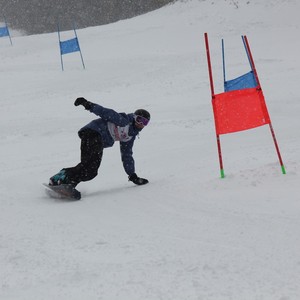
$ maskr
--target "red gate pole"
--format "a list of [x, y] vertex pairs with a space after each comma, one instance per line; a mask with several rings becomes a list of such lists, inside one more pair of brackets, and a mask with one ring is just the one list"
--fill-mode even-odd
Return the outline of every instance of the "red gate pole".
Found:
[[[208, 37], [207, 33], [204, 34], [205, 40], [206, 50], [208, 67], [210, 83], [211, 93], [212, 101], [214, 101], [215, 96], [214, 91], [214, 87], [213, 80], [211, 63], [210, 54], [209, 48]], [[219, 162], [220, 166], [220, 170], [221, 178], [224, 178], [225, 176], [223, 167], [223, 163], [222, 156], [220, 139], [219, 135], [217, 131], [216, 120], [216, 114], [215, 116], [215, 124], [216, 136], [218, 152]]]
[[[269, 125], [271, 133], [274, 143], [278, 157], [281, 167], [282, 173], [285, 174], [286, 174], [285, 168], [283, 163], [279, 148], [275, 134], [271, 121], [271, 118], [270, 121]], [[258, 87], [261, 91], [261, 88], [257, 73], [252, 55], [247, 37], [245, 35], [244, 37], [251, 64], [252, 69], [258, 85]]]

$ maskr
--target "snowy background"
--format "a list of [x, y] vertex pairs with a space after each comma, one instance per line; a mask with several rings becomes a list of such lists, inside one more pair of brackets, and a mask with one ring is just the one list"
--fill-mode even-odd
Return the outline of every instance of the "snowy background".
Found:
[[[179, 2], [142, 16], [108, 25], [79, 30], [78, 35], [87, 70], [82, 69], [79, 53], [64, 55], [65, 71], [61, 72], [57, 33], [13, 38], [13, 47], [5, 37], [0, 40], [1, 79], [0, 120], [0, 300], [102, 299], [155, 300], [298, 300], [300, 296], [300, 261], [299, 130], [300, 124], [299, 77], [299, 18], [300, 2], [295, 0], [243, 1], [192, 1]], [[119, 111], [132, 112], [138, 108], [148, 109], [152, 115], [151, 122], [136, 141], [134, 151], [137, 174], [150, 180], [149, 185], [138, 187], [129, 182], [121, 164], [118, 144], [105, 151], [98, 177], [92, 181], [78, 184], [83, 200], [72, 202], [50, 199], [45, 195], [42, 183], [63, 167], [69, 167], [78, 163], [80, 142], [76, 131], [96, 117], [80, 107], [74, 107], [73, 102], [79, 96]], [[241, 75], [250, 69], [240, 36], [247, 34], [287, 173], [282, 174], [268, 126], [221, 136], [226, 179], [220, 178], [203, 33], [208, 31], [216, 92], [222, 92], [221, 38], [225, 39], [228, 79]], [[61, 38], [72, 38], [72, 32], [65, 32]]]

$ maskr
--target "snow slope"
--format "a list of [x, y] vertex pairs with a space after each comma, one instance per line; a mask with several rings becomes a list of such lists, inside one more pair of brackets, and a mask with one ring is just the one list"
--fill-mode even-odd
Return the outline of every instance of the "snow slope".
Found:
[[[78, 34], [86, 66], [83, 71], [78, 53], [64, 55], [65, 71], [61, 71], [56, 33], [14, 38], [12, 48], [6, 39], [0, 39], [1, 78], [0, 121], [1, 172], [0, 179], [0, 300], [47, 300], [117, 299], [128, 300], [184, 299], [199, 300], [298, 300], [300, 296], [300, 266], [299, 125], [299, 52], [299, 0], [204, 1], [192, 0], [177, 3], [139, 17], [104, 26], [79, 30]], [[140, 107], [148, 109], [152, 115], [152, 121], [135, 143], [134, 154], [138, 175], [149, 179], [149, 185], [138, 187], [129, 182], [122, 168], [118, 146], [105, 150], [100, 172], [96, 179], [78, 186], [83, 198], [76, 202], [48, 199], [41, 184], [63, 167], [78, 164], [80, 142], [76, 131], [96, 116], [72, 104], [79, 95], [119, 111], [131, 112]], [[244, 34], [248, 37], [287, 173], [282, 175], [268, 126], [221, 137], [226, 179], [220, 179], [203, 34], [209, 33], [216, 92], [222, 92], [221, 38], [225, 39], [228, 77], [236, 77], [249, 69], [240, 36]], [[73, 37], [67, 31], [62, 38]]]

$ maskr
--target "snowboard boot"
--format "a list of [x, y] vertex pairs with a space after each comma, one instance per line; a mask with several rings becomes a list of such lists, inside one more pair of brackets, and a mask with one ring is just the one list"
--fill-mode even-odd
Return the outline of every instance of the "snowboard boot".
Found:
[[62, 169], [61, 171], [53, 176], [49, 179], [49, 185], [52, 186], [56, 186], [65, 184], [66, 185], [70, 185], [74, 188], [77, 186], [78, 182], [75, 182], [73, 179], [72, 181], [66, 169]]
[[53, 176], [49, 179], [49, 185], [51, 186], [55, 186], [63, 184], [69, 184], [68, 178], [65, 170], [63, 168], [61, 171]]

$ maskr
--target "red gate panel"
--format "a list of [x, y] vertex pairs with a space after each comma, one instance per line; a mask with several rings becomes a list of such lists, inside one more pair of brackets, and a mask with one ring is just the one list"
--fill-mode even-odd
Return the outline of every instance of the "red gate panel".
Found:
[[217, 134], [225, 134], [249, 129], [268, 124], [270, 124], [270, 118], [267, 109], [262, 91], [256, 88], [252, 88], [248, 89], [236, 90], [218, 94], [213, 97], [212, 101]]

